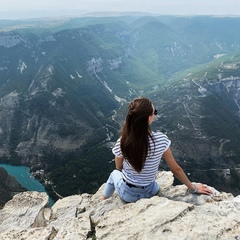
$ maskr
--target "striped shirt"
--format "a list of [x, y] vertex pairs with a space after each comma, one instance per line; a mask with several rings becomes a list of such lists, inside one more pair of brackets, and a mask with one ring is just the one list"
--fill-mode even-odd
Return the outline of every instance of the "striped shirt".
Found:
[[[150, 184], [154, 181], [155, 181], [158, 171], [159, 164], [163, 154], [169, 147], [171, 143], [171, 142], [166, 135], [160, 132], [152, 132], [152, 134], [154, 141], [154, 143], [150, 137], [149, 136], [149, 140], [150, 148], [148, 152], [148, 156], [140, 173], [134, 170], [134, 169], [126, 159], [124, 159], [123, 164], [122, 174], [125, 181], [131, 184], [138, 186], [146, 186]], [[116, 157], [123, 158], [120, 146], [120, 138], [119, 138], [116, 143], [112, 150], [113, 153]]]

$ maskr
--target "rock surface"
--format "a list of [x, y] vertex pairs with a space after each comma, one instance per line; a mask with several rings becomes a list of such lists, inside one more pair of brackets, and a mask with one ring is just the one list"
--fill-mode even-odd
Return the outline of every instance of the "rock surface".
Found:
[[93, 195], [87, 194], [70, 196], [57, 201], [50, 209], [48, 206], [48, 198], [45, 193], [31, 192], [26, 192], [15, 195], [13, 199], [8, 202], [0, 212], [0, 240], [7, 240], [19, 239], [24, 240], [49, 240], [98, 239], [129, 239], [133, 240], [158, 239], [194, 239], [203, 240], [222, 239], [226, 240], [235, 239], [240, 239], [240, 195], [234, 198], [232, 194], [222, 193], [211, 187], [214, 193], [210, 196], [191, 194], [184, 185], [173, 186], [173, 176], [171, 172], [160, 172], [157, 178], [157, 180], [161, 187], [161, 191], [158, 196], [153, 197], [150, 199], [142, 199], [135, 203], [126, 204], [115, 194], [108, 200], [102, 201], [101, 197], [104, 185]]

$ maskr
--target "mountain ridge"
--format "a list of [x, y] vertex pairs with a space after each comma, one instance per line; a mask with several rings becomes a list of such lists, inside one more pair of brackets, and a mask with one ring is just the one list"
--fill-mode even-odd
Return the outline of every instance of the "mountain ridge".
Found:
[[[240, 35], [238, 31], [229, 31], [240, 24], [240, 19], [201, 17], [182, 18], [165, 16], [137, 17], [128, 17], [111, 18], [77, 18], [52, 22], [35, 22], [30, 27], [16, 24], [10, 28], [3, 24], [0, 30], [0, 95], [1, 99], [0, 112], [0, 146], [1, 162], [28, 165], [33, 171], [44, 169], [46, 173], [45, 177], [52, 181], [60, 195], [94, 191], [102, 184], [113, 166], [110, 146], [117, 140], [120, 127], [125, 115], [128, 103], [133, 97], [144, 96], [152, 99], [160, 113], [152, 127], [168, 134], [172, 141], [172, 146], [176, 157], [190, 173], [200, 179], [204, 177], [210, 181], [217, 181], [217, 186], [221, 187], [220, 176], [208, 174], [211, 167], [215, 168], [218, 163], [224, 164], [223, 168], [235, 169], [238, 165], [239, 119], [234, 101], [238, 101], [239, 88], [237, 79], [227, 80], [217, 85], [220, 79], [239, 77], [239, 41]], [[231, 187], [238, 193], [237, 178], [231, 183], [233, 176], [239, 176], [238, 170], [225, 177], [223, 173], [225, 192]], [[103, 165], [100, 173], [92, 170], [96, 160]], [[87, 189], [83, 181], [91, 181], [91, 188]], [[193, 172], [193, 166], [207, 173]], [[74, 186], [70, 192], [69, 185]], [[99, 176], [96, 180], [92, 175]], [[51, 190], [53, 186], [46, 186]], [[103, 160], [100, 156], [107, 157]]]

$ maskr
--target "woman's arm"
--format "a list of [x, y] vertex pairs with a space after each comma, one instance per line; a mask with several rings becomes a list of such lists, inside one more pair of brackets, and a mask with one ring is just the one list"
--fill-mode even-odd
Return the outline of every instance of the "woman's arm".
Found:
[[123, 158], [118, 158], [120, 157], [115, 156], [115, 161], [116, 169], [121, 171], [123, 167]]
[[192, 184], [186, 175], [183, 170], [177, 163], [175, 160], [169, 147], [163, 155], [164, 160], [166, 161], [170, 169], [174, 175], [175, 176], [184, 184], [191, 190], [194, 191], [196, 188], [197, 185], [197, 193], [206, 194], [211, 194], [212, 192], [208, 187], [200, 183], [194, 184]]

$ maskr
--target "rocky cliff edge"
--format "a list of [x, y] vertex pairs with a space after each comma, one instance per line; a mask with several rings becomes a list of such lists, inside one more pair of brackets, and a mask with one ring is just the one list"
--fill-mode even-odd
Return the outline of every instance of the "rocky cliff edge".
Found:
[[157, 181], [161, 187], [161, 193], [157, 196], [147, 199], [142, 199], [135, 203], [123, 203], [116, 194], [108, 200], [102, 201], [101, 197], [104, 185], [93, 195], [87, 194], [70, 196], [57, 201], [50, 209], [48, 206], [48, 197], [45, 193], [33, 192], [26, 192], [15, 195], [13, 199], [6, 203], [3, 209], [0, 210], [0, 240], [18, 239], [25, 240], [62, 240], [103, 239], [143, 240], [154, 239], [195, 239], [202, 240], [223, 239], [227, 240], [234, 239], [240, 240], [240, 195], [236, 197], [229, 193], [219, 192], [215, 189], [211, 187], [214, 193], [210, 196], [191, 194], [184, 185], [173, 186], [173, 177], [172, 173], [163, 171], [158, 174]]

